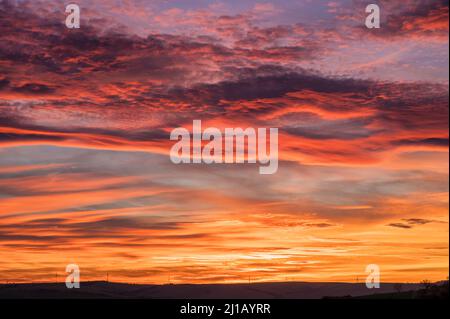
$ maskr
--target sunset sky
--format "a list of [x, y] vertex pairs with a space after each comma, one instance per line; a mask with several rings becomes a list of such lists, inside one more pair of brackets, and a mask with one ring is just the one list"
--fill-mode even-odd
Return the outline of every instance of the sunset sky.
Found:
[[[105, 280], [140, 283], [199, 283], [265, 281], [365, 281], [367, 264], [379, 264], [382, 282], [442, 280], [448, 276], [449, 256], [449, 130], [448, 114], [449, 82], [448, 1], [408, 1], [180, 0], [75, 0], [81, 9], [81, 29], [68, 29], [65, 25], [65, 5], [72, 2], [0, 0], [0, 282], [28, 282], [64, 280], [66, 264], [79, 264], [82, 280]], [[279, 169], [275, 175], [260, 175], [256, 164], [176, 165], [170, 161], [170, 131], [177, 127], [191, 128], [193, 119], [201, 120], [204, 127], [279, 127]], [[365, 28], [365, 6], [373, 2], [381, 7], [381, 29]]]

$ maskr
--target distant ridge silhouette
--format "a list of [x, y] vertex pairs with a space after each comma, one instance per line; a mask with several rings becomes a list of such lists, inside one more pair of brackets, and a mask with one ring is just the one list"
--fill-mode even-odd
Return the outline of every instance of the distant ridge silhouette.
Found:
[[[329, 282], [321, 283], [299, 282], [258, 283], [226, 284], [172, 284], [158, 285], [138, 284], [116, 283], [104, 281], [95, 281], [91, 282], [81, 282], [81, 289], [67, 289], [64, 283], [46, 283], [0, 284], [0, 299], [30, 298], [35, 299], [63, 299], [68, 298], [107, 299], [111, 298], [118, 299], [198, 299], [292, 299], [320, 299], [325, 297], [360, 296], [395, 293], [398, 287], [397, 283], [382, 283], [380, 289], [368, 289], [364, 283], [337, 283]], [[403, 291], [414, 291], [424, 288], [420, 283], [413, 284], [402, 284]]]

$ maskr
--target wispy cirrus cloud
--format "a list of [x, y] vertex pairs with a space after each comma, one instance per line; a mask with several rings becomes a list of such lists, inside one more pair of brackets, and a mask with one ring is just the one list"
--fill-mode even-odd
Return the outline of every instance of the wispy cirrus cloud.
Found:
[[415, 226], [425, 225], [431, 223], [447, 223], [442, 221], [437, 220], [433, 220], [422, 218], [409, 218], [407, 219], [402, 219], [403, 222], [395, 223], [391, 223], [386, 226], [388, 226], [409, 229], [413, 228]]

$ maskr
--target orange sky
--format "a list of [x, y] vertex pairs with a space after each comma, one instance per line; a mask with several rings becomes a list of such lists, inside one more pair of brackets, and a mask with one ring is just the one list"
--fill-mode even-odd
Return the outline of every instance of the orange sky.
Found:
[[[212, 3], [203, 6], [193, 1], [148, 2], [131, 1], [114, 8], [105, 1], [79, 1], [85, 18], [79, 31], [64, 28], [63, 11], [54, 1], [1, 2], [0, 7], [0, 233], [0, 282], [54, 281], [58, 272], [60, 282], [64, 281], [66, 264], [79, 264], [82, 280], [106, 280], [139, 283], [198, 283], [264, 281], [365, 281], [367, 264], [379, 264], [382, 282], [413, 282], [442, 280], [448, 277], [448, 174], [448, 7], [440, 1], [405, 1], [401, 7], [394, 1], [380, 1], [384, 14], [380, 31], [362, 29], [364, 7], [357, 1], [272, 2]], [[275, 175], [259, 175], [258, 164], [204, 165], [176, 165], [170, 162], [170, 131], [176, 127], [190, 128], [194, 119], [202, 120], [203, 127], [279, 127], [279, 169]]]

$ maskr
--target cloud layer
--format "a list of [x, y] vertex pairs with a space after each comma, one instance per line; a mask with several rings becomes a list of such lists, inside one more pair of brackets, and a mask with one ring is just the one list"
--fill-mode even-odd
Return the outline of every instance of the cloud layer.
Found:
[[[364, 29], [364, 5], [358, 1], [300, 3], [278, 1], [243, 5], [216, 2], [200, 8], [174, 1], [170, 3], [131, 1], [115, 6], [105, 1], [81, 1], [82, 23], [81, 29], [65, 29], [63, 7], [55, 1], [4, 1], [0, 3], [0, 275], [0, 279], [12, 281], [49, 280], [68, 263], [79, 263], [86, 278], [99, 279], [107, 272], [119, 281], [164, 282], [168, 275], [176, 282], [238, 282], [254, 276], [255, 280], [351, 280], [364, 274], [366, 264], [379, 263], [386, 273], [382, 276], [390, 281], [403, 280], [442, 279], [448, 271], [448, 72], [448, 16], [447, 1], [381, 1], [383, 18], [381, 30]], [[276, 176], [262, 177], [252, 165], [175, 166], [169, 161], [170, 131], [177, 126], [191, 127], [193, 119], [201, 119], [204, 127], [278, 127], [280, 132], [280, 168]], [[302, 19], [291, 13], [301, 5]]]

